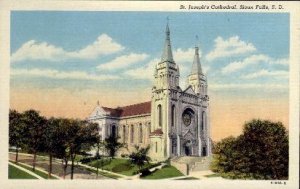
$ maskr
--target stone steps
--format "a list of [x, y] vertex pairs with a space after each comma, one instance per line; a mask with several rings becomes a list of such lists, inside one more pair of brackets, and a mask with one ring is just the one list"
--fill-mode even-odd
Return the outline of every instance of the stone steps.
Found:
[[186, 156], [181, 156], [183, 157], [175, 157], [171, 159], [171, 161], [178, 165], [186, 165], [187, 169], [188, 169], [187, 173], [190, 172], [196, 171], [200, 171], [209, 170], [210, 168], [211, 157], [206, 156], [206, 157], [187, 156]]

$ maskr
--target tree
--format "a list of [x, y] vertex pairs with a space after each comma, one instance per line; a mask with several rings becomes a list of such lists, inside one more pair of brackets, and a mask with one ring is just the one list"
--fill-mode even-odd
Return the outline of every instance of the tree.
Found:
[[[99, 174], [99, 159], [101, 158], [100, 154], [100, 150], [103, 146], [103, 142], [101, 140], [99, 136], [96, 141], [95, 148], [96, 146], [96, 156], [97, 162], [96, 166], [97, 170], [97, 178]], [[97, 131], [99, 134], [99, 128], [97, 123]]]
[[94, 146], [97, 141], [98, 135], [99, 135], [98, 130], [98, 125], [96, 124], [78, 120], [70, 119], [69, 122], [67, 132], [66, 144], [68, 151], [69, 156], [70, 154], [71, 164], [71, 179], [73, 179], [74, 167], [74, 162], [77, 154], [80, 154], [90, 150], [92, 146]]
[[63, 131], [64, 131], [62, 126], [61, 128], [61, 124], [63, 120], [60, 118], [50, 118], [47, 122], [47, 126], [45, 129], [45, 143], [44, 141], [45, 148], [45, 152], [47, 152], [49, 156], [49, 161], [48, 178], [50, 178], [52, 173], [52, 161], [53, 157], [63, 158], [66, 148], [65, 150], [65, 137]]
[[36, 156], [38, 151], [44, 151], [44, 142], [44, 136], [46, 124], [46, 118], [42, 116], [40, 116], [38, 111], [34, 110], [30, 109], [32, 110], [28, 110], [23, 113], [24, 117], [24, 122], [27, 128], [29, 138], [26, 144], [26, 146], [29, 152], [32, 152], [34, 156], [33, 159], [32, 168], [34, 172], [35, 170], [36, 160]]
[[276, 123], [265, 120], [252, 120], [244, 125], [243, 134], [236, 138], [231, 137], [224, 139], [217, 144], [214, 153], [215, 153], [212, 167], [214, 171], [218, 172], [227, 177], [234, 178], [270, 179], [288, 179], [288, 135], [286, 129], [280, 122]]
[[143, 166], [151, 160], [149, 156], [147, 156], [148, 153], [150, 149], [150, 148], [149, 144], [147, 147], [143, 148], [141, 148], [137, 145], [135, 145], [135, 148], [136, 152], [132, 152], [129, 156], [129, 157], [131, 160], [131, 162], [139, 167], [139, 171], [141, 170]]
[[113, 160], [117, 152], [120, 148], [125, 147], [125, 144], [119, 142], [118, 139], [121, 137], [112, 136], [113, 135], [109, 136], [109, 137], [105, 139], [104, 144], [105, 149], [108, 151], [108, 154]]
[[27, 135], [26, 126], [23, 119], [23, 115], [15, 110], [10, 110], [9, 113], [9, 145], [11, 146], [15, 146], [16, 148], [16, 154], [15, 161], [17, 164], [18, 160], [18, 156], [19, 148], [25, 147], [24, 146], [28, 137], [27, 138], [26, 133]]

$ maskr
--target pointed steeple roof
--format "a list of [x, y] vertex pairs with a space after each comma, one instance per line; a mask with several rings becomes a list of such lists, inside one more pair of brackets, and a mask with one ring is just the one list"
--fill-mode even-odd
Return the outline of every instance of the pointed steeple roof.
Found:
[[165, 42], [163, 52], [161, 59], [161, 62], [165, 62], [166, 61], [170, 62], [174, 62], [172, 52], [171, 46], [170, 35], [169, 25], [167, 21], [166, 29], [166, 33], [165, 31], [166, 35]]
[[194, 59], [193, 61], [191, 74], [203, 75], [200, 61], [199, 54], [199, 47], [197, 46], [195, 46], [195, 52]]

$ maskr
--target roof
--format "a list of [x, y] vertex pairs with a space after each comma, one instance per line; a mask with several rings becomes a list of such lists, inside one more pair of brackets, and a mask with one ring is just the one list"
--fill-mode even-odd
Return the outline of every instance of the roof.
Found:
[[166, 36], [163, 52], [161, 59], [161, 62], [165, 62], [166, 61], [170, 62], [174, 62], [171, 48], [170, 33], [169, 27], [167, 23], [166, 30]]
[[139, 115], [151, 113], [151, 101], [147, 101], [149, 102], [146, 102], [135, 104], [130, 105], [121, 107], [114, 108], [102, 107], [106, 112], [109, 112], [110, 116], [117, 117], [123, 117]]
[[199, 48], [197, 47], [195, 47], [195, 52], [194, 59], [193, 61], [191, 74], [198, 74], [196, 75], [202, 74], [202, 70], [199, 56]]

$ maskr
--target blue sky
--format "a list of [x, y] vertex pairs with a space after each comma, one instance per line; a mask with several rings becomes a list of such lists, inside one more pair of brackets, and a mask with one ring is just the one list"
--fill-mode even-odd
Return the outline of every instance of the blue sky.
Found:
[[200, 46], [202, 67], [208, 78], [209, 90], [212, 91], [238, 95], [253, 94], [261, 95], [262, 88], [267, 94], [271, 91], [273, 95], [287, 95], [288, 90], [289, 28], [289, 14], [233, 13], [198, 13], [176, 12], [79, 12], [29, 11], [25, 12], [16, 11], [11, 13], [11, 63], [12, 87], [23, 87], [28, 85], [38, 88], [65, 88], [70, 90], [100, 87], [104, 89], [113, 88], [120, 90], [131, 90], [135, 88], [150, 88], [154, 65], [159, 61], [162, 51], [166, 18], [170, 17], [171, 40], [175, 62], [180, 66], [181, 78], [181, 85], [184, 89], [187, 74], [189, 74], [193, 58], [193, 49], [196, 43], [195, 36], [199, 37], [198, 45]]

